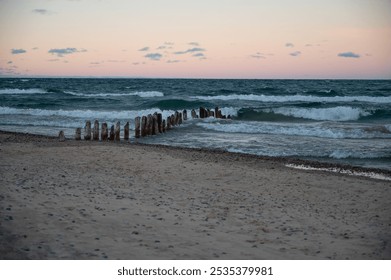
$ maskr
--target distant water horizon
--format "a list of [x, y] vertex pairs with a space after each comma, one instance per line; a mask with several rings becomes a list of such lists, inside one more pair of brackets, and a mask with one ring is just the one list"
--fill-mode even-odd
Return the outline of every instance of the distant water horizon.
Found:
[[177, 111], [197, 109], [201, 106], [212, 109], [219, 106], [224, 114], [232, 116], [232, 120], [213, 119], [190, 119], [182, 125], [166, 134], [140, 139], [142, 143], [160, 144], [174, 146], [219, 149], [228, 151], [275, 157], [291, 157], [386, 169], [391, 169], [391, 80], [379, 79], [375, 80], [329, 79], [209, 79], [141, 78], [109, 77], [103, 78], [87, 77], [7, 78], [1, 77], [0, 82], [0, 130], [33, 133], [45, 135], [57, 135], [60, 130], [64, 130], [67, 138], [73, 138], [75, 128], [84, 126], [86, 120], [114, 123], [119, 120], [122, 125], [128, 120], [134, 130], [134, 117], [156, 112], [162, 113], [164, 118]]

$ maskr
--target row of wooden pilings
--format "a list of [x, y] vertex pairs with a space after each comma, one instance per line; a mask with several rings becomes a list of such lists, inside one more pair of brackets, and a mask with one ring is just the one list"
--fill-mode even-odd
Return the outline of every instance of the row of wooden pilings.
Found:
[[[148, 114], [147, 116], [137, 117], [135, 119], [135, 138], [145, 137], [152, 135], [157, 135], [171, 129], [176, 126], [180, 125], [188, 119], [187, 110], [180, 112], [177, 111], [166, 119], [163, 118], [161, 113]], [[109, 129], [106, 122], [102, 122], [101, 129], [99, 126], [99, 121], [95, 119], [93, 128], [91, 125], [91, 121], [86, 121], [83, 138], [84, 140], [105, 141], [120, 141], [120, 133], [121, 129], [119, 120], [113, 125]], [[223, 115], [217, 106], [214, 110], [206, 109], [200, 106], [199, 117], [194, 109], [190, 112], [193, 119], [198, 118], [205, 118], [212, 117], [225, 119], [232, 117]], [[124, 126], [124, 131], [123, 140], [128, 141], [130, 137], [129, 135], [130, 125], [128, 121]], [[75, 140], [82, 140], [82, 130], [80, 127], [75, 130]], [[65, 140], [64, 132], [60, 131], [59, 136], [60, 140]]]

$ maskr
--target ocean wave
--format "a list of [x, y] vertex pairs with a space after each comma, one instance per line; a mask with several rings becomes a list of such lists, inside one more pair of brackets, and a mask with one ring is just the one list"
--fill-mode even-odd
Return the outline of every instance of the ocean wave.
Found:
[[337, 106], [339, 107], [323, 108], [285, 108], [287, 107], [264, 110], [267, 112], [271, 112], [287, 116], [291, 116], [297, 118], [301, 118], [314, 120], [331, 121], [353, 121], [357, 120], [361, 117], [369, 116], [372, 114], [367, 111], [360, 108], [354, 108], [347, 106]]
[[237, 100], [241, 100], [252, 101], [281, 103], [288, 102], [322, 102], [326, 103], [335, 102], [357, 102], [380, 103], [391, 103], [391, 96], [383, 96], [379, 97], [367, 96], [326, 96], [302, 95], [263, 95], [247, 94], [243, 95], [237, 94], [233, 94], [231, 95], [203, 96], [192, 96], [191, 98], [195, 99], [206, 100], [222, 100], [226, 101]]
[[138, 96], [142, 98], [160, 97], [164, 97], [164, 93], [157, 91], [141, 91], [125, 93], [98, 93], [94, 94], [80, 93], [69, 91], [65, 91], [66, 94], [75, 95], [73, 96], [93, 97], [110, 97], [110, 96], [114, 97], [133, 96]]
[[261, 134], [270, 134], [296, 136], [304, 136], [324, 138], [343, 139], [343, 138], [360, 139], [372, 139], [376, 138], [391, 139], [391, 133], [385, 133], [385, 130], [375, 129], [369, 129], [365, 127], [346, 128], [342, 127], [334, 127], [323, 125], [317, 123], [313, 124], [284, 124], [276, 123], [254, 122], [250, 121], [242, 122], [239, 121], [227, 123], [212, 121], [207, 122], [201, 122], [197, 123], [197, 126], [210, 130], [219, 132], [232, 133]]
[[47, 91], [42, 89], [37, 88], [25, 89], [13, 88], [10, 88], [6, 89], [0, 89], [0, 95], [9, 95], [26, 94], [43, 94], [47, 93]]
[[73, 118], [88, 119], [97, 119], [103, 121], [107, 120], [120, 119], [133, 119], [138, 116], [145, 116], [149, 114], [158, 113], [162, 113], [163, 117], [167, 117], [175, 113], [175, 111], [169, 110], [161, 110], [157, 108], [153, 108], [142, 110], [110, 111], [84, 110], [64, 110], [60, 109], [58, 110], [36, 109], [22, 109], [6, 107], [0, 107], [0, 115], [20, 115], [43, 116], [57, 116]]
[[314, 167], [309, 165], [291, 164], [286, 164], [286, 166], [291, 168], [305, 170], [325, 171], [329, 172], [340, 173], [349, 175], [354, 176], [360, 176], [367, 177], [380, 180], [391, 181], [391, 177], [383, 174], [382, 173], [370, 172], [362, 172], [346, 169], [334, 167], [335, 168], [329, 167]]

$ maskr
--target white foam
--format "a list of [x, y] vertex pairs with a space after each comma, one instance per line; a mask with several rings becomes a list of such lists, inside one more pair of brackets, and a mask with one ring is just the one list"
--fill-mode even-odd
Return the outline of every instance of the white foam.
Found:
[[207, 100], [242, 100], [253, 101], [282, 103], [289, 102], [346, 102], [352, 102], [356, 101], [360, 102], [379, 103], [391, 103], [391, 96], [382, 97], [362, 96], [344, 96], [324, 97], [309, 95], [281, 95], [277, 96], [273, 95], [259, 95], [251, 94], [243, 95], [234, 94], [230, 95], [206, 96], [196, 96], [190, 97], [194, 99]]
[[138, 96], [144, 98], [159, 97], [163, 97], [164, 93], [157, 91], [141, 91], [126, 93], [100, 93], [94, 94], [78, 93], [70, 91], [65, 91], [66, 94], [74, 95], [76, 96], [95, 97], [107, 97], [111, 96], [115, 97], [126, 96]]
[[42, 89], [35, 88], [27, 89], [22, 89], [14, 88], [12, 89], [0, 89], [0, 94], [3, 95], [8, 95], [25, 94], [43, 94], [48, 92]]
[[361, 172], [350, 170], [339, 168], [317, 168], [305, 165], [290, 164], [286, 164], [287, 167], [291, 168], [304, 170], [319, 171], [324, 171], [338, 173], [345, 174], [353, 176], [359, 176], [368, 177], [374, 179], [382, 180], [391, 181], [391, 177], [385, 175], [380, 173], [370, 172]]
[[347, 129], [343, 127], [331, 126], [327, 124], [311, 123], [306, 124], [288, 123], [258, 122], [250, 121], [221, 122], [214, 119], [208, 122], [198, 122], [196, 125], [206, 129], [212, 130], [220, 132], [233, 133], [264, 134], [272, 134], [298, 136], [307, 136], [325, 138], [332, 138], [336, 139], [349, 138], [359, 139], [366, 138], [368, 139], [373, 138], [382, 138], [389, 139], [391, 138], [391, 134], [388, 134], [375, 131], [368, 131], [363, 127], [354, 127]]
[[58, 116], [74, 118], [89, 119], [109, 120], [118, 119], [133, 119], [138, 116], [145, 116], [149, 114], [158, 113], [162, 113], [162, 116], [165, 118], [176, 112], [168, 109], [163, 111], [157, 108], [151, 108], [146, 110], [142, 110], [110, 111], [105, 111], [83, 110], [56, 110], [34, 109], [21, 109], [6, 107], [0, 107], [0, 115], [20, 115], [43, 116]]
[[354, 108], [346, 106], [337, 106], [339, 107], [325, 108], [278, 108], [270, 110], [269, 111], [287, 116], [292, 116], [298, 118], [302, 118], [316, 120], [346, 121], [357, 120], [361, 117], [365, 116], [369, 116], [371, 113], [359, 108]]

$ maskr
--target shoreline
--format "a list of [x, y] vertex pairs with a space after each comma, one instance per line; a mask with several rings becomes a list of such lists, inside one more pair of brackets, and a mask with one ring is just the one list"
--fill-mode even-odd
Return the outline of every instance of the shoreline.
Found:
[[181, 148], [159, 145], [135, 144], [69, 140], [62, 142], [54, 137], [0, 131], [0, 235], [0, 259], [391, 259], [390, 212], [391, 185], [388, 181], [323, 171], [300, 170], [287, 167], [288, 161], [284, 158], [272, 158], [214, 150]]
[[[71, 143], [76, 143], [95, 144], [99, 143], [103, 144], [122, 145], [133, 145], [145, 147], [153, 147], [167, 149], [189, 151], [194, 151], [224, 155], [230, 155], [233, 157], [241, 157], [253, 160], [258, 160], [282, 163], [289, 166], [290, 165], [294, 168], [293, 166], [308, 168], [308, 170], [318, 171], [333, 172], [339, 173], [341, 171], [351, 171], [352, 175], [350, 176], [366, 176], [364, 175], [355, 175], [353, 174], [368, 173], [375, 173], [391, 179], [391, 170], [378, 168], [367, 167], [323, 161], [304, 159], [293, 157], [265, 156], [245, 153], [224, 151], [223, 149], [199, 148], [194, 148], [175, 146], [160, 144], [152, 144], [136, 142], [137, 141], [134, 137], [131, 142], [126, 142], [121, 139], [120, 143], [107, 141], [106, 142], [98, 141], [88, 141], [84, 140], [76, 141], [77, 140], [67, 138], [64, 142]], [[57, 142], [59, 137], [28, 133], [15, 132], [0, 130], [0, 135], [7, 134], [16, 138], [13, 139], [24, 138], [20, 141], [25, 141], [48, 140]], [[333, 171], [327, 171], [327, 169], [333, 169]]]

